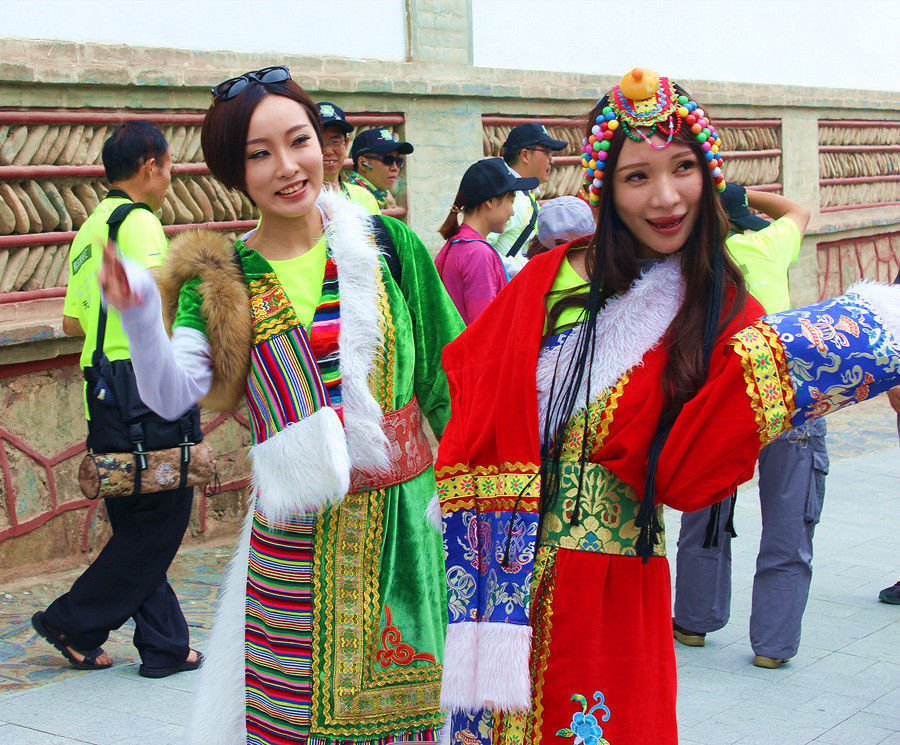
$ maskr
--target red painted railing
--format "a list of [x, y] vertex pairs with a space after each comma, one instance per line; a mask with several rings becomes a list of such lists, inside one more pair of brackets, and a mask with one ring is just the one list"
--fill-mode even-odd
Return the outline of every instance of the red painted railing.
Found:
[[[849, 285], [861, 278], [878, 279], [885, 281], [892, 281], [900, 265], [900, 232], [894, 232], [861, 237], [821, 242], [817, 243], [817, 252], [819, 268], [819, 299], [823, 300], [827, 297], [845, 290]], [[877, 244], [886, 240], [888, 244], [887, 250], [879, 250]]]

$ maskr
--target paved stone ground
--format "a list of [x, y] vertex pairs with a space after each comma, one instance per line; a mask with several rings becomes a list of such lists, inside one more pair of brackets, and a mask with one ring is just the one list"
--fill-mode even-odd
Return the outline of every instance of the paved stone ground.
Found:
[[[900, 579], [897, 536], [900, 531], [900, 457], [894, 416], [883, 397], [829, 417], [829, 447], [832, 459], [824, 512], [815, 537], [815, 569], [800, 652], [787, 666], [775, 671], [753, 668], [747, 630], [752, 579], [759, 536], [759, 508], [753, 481], [741, 489], [735, 521], [740, 537], [734, 543], [734, 584], [731, 624], [708, 637], [706, 648], [696, 649], [676, 645], [679, 671], [679, 716], [681, 745], [807, 744], [900, 745], [900, 607], [877, 603], [877, 591]], [[29, 628], [30, 615], [68, 587], [77, 571], [25, 580], [0, 590], [0, 742], [4, 745], [163, 745], [180, 743], [193, 695], [194, 677], [189, 672], [154, 682], [139, 677], [128, 626], [113, 634], [106, 648], [117, 661], [112, 669], [100, 672], [73, 671]], [[181, 551], [169, 573], [192, 629], [194, 644], [204, 647], [219, 580], [231, 550], [228, 544]], [[669, 553], [673, 553], [679, 514], [668, 514]]]

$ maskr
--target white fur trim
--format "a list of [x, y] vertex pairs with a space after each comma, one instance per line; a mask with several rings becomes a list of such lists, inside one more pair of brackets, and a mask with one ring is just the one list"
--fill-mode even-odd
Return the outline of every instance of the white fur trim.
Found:
[[464, 710], [473, 711], [480, 707], [480, 700], [477, 696], [476, 680], [478, 645], [478, 629], [481, 624], [469, 621], [448, 624], [445, 642], [441, 692], [441, 708], [449, 711], [456, 710]]
[[[596, 319], [596, 342], [590, 372], [590, 389], [592, 399], [615, 385], [621, 376], [633, 368], [641, 365], [644, 355], [659, 343], [681, 306], [684, 295], [684, 282], [681, 272], [679, 258], [674, 257], [651, 267], [622, 295], [610, 299]], [[540, 424], [542, 430], [546, 419], [549, 393], [555, 376], [562, 377], [573, 359], [578, 339], [586, 328], [583, 324], [566, 337], [562, 343], [541, 354], [537, 368], [537, 383]], [[585, 408], [584, 403], [587, 393], [587, 376], [580, 387], [574, 415]]]
[[334, 409], [325, 407], [298, 422], [291, 424], [265, 441], [251, 448], [253, 486], [258, 493], [260, 512], [270, 520], [282, 521], [299, 512], [316, 511], [328, 504], [339, 502], [349, 489], [349, 459], [342, 425]]
[[893, 335], [896, 340], [900, 341], [900, 285], [888, 285], [868, 280], [863, 280], [853, 284], [847, 291], [848, 294], [856, 294], [870, 306]]
[[187, 745], [246, 745], [245, 668], [245, 624], [246, 586], [253, 515], [254, 509], [250, 507], [238, 544], [221, 588], [216, 615], [206, 647], [205, 660], [196, 676], [197, 686], [187, 733]]
[[483, 622], [478, 624], [477, 698], [481, 706], [497, 711], [529, 711], [531, 706], [531, 687], [530, 666], [532, 629], [529, 625]]
[[429, 525], [439, 532], [443, 533], [443, 524], [442, 515], [438, 495], [435, 493], [427, 505], [425, 512], [425, 518]]
[[531, 688], [530, 665], [532, 630], [530, 626], [521, 624], [467, 621], [449, 624], [446, 637], [441, 694], [441, 708], [450, 711], [459, 710], [474, 711], [481, 708], [508, 711], [529, 711], [531, 704]]
[[325, 229], [326, 240], [338, 269], [341, 322], [339, 337], [340, 363], [346, 441], [352, 467], [386, 470], [389, 466], [389, 443], [381, 427], [383, 412], [370, 391], [369, 380], [379, 356], [384, 354], [377, 303], [378, 284], [381, 268], [371, 226], [363, 209], [345, 198], [336, 190], [323, 189], [317, 201], [326, 218]]

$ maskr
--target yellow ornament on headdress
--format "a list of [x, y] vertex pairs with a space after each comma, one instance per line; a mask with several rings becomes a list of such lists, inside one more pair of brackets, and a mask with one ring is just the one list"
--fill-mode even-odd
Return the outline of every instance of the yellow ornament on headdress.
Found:
[[635, 102], [644, 100], [654, 96], [657, 90], [659, 83], [659, 77], [657, 73], [652, 70], [645, 68], [635, 68], [622, 78], [619, 87], [620, 91], [628, 98]]

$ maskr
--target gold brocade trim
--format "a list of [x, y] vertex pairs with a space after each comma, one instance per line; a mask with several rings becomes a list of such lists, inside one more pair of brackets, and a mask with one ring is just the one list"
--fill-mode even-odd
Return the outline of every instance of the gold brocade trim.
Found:
[[395, 374], [395, 352], [396, 331], [386, 289], [383, 280], [383, 275], [379, 273], [376, 279], [376, 303], [379, 313], [379, 324], [382, 334], [382, 343], [377, 361], [382, 364], [373, 366], [368, 383], [383, 411], [390, 411], [394, 409]]
[[531, 690], [531, 709], [527, 712], [499, 712], [495, 714], [495, 724], [491, 745], [537, 745], [541, 740], [541, 731], [543, 711], [543, 691], [545, 683], [545, 675], [549, 660], [553, 611], [553, 595], [555, 591], [556, 561], [558, 547], [553, 545], [540, 545], [537, 550], [530, 589], [532, 597], [530, 624], [533, 630], [530, 664]]
[[729, 343], [740, 356], [747, 394], [754, 413], [761, 444], [766, 444], [783, 432], [791, 428], [790, 415], [793, 410], [794, 395], [781, 343], [773, 329], [759, 319], [737, 333]]
[[486, 468], [481, 467], [438, 480], [437, 489], [442, 513], [447, 514], [456, 511], [474, 508], [481, 512], [504, 510], [511, 510], [518, 499], [518, 512], [537, 512], [540, 495], [539, 468], [533, 465], [534, 471], [530, 473], [504, 471], [502, 466]]
[[478, 475], [488, 475], [502, 473], [527, 473], [529, 474], [538, 473], [540, 469], [539, 464], [518, 462], [512, 463], [507, 462], [496, 465], [484, 466], [470, 466], [469, 464], [459, 463], [453, 465], [443, 466], [436, 470], [436, 478], [439, 480], [446, 478], [454, 474], [462, 472]]
[[595, 435], [592, 447], [588, 452], [591, 454], [596, 452], [604, 445], [609, 433], [609, 429], [612, 422], [614, 413], [617, 408], [619, 399], [623, 393], [625, 385], [629, 382], [630, 376], [626, 373], [619, 378], [616, 384], [608, 394], [607, 399], [603, 407], [603, 413], [600, 421], [600, 425]]
[[258, 279], [248, 283], [253, 321], [253, 327], [252, 344], [256, 345], [301, 323], [274, 272], [269, 272], [264, 274]]
[[[544, 516], [538, 542], [573, 550], [619, 555], [637, 555], [635, 546], [640, 532], [636, 522], [640, 504], [633, 489], [615, 476], [610, 470], [601, 464], [585, 463], [582, 472], [578, 462], [562, 462], [560, 490], [552, 508]], [[665, 530], [662, 504], [656, 508], [661, 529], [660, 538], [653, 550], [653, 555], [665, 556]], [[573, 524], [572, 519], [576, 502], [579, 506], [579, 519]]]
[[[558, 548], [546, 545], [539, 548], [535, 563], [535, 576], [539, 581], [533, 581], [532, 590], [535, 599], [532, 609], [533, 644], [532, 665], [532, 686], [533, 718], [529, 723], [532, 729], [531, 736], [528, 741], [533, 745], [538, 745], [541, 739], [543, 709], [543, 690], [545, 682], [544, 676], [549, 662], [553, 609], [553, 595], [555, 591], [556, 559]], [[537, 566], [540, 558], [541, 565]]]
[[[440, 725], [443, 716], [433, 710], [440, 696], [441, 664], [382, 669], [376, 659], [381, 637], [380, 555], [384, 536], [385, 490], [376, 489], [347, 494], [339, 506], [327, 510], [317, 522], [313, 577], [322, 579], [320, 592], [314, 593], [314, 622], [312, 660], [313, 691], [311, 704], [312, 720], [310, 735], [352, 740], [366, 735], [405, 730], [417, 730]], [[395, 328], [385, 287], [379, 274], [376, 299], [383, 343], [368, 383], [383, 411], [393, 410], [395, 390]]]
[[[785, 406], [789, 412], [793, 412], [795, 408], [795, 404], [794, 389], [791, 383], [787, 360], [783, 344], [778, 334], [773, 327], [762, 321], [758, 321], [759, 327], [767, 340], [778, 370], [780, 380], [783, 381], [783, 390]], [[788, 420], [788, 430], [790, 427], [790, 421]]]

